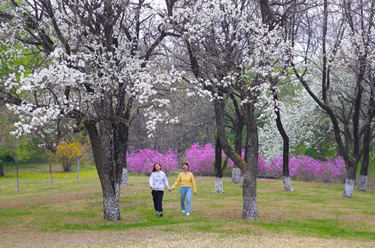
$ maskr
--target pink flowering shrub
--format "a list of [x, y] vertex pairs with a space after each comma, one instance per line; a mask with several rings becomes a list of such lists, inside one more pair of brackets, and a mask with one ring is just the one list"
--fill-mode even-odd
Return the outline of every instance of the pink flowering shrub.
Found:
[[[325, 182], [339, 181], [343, 181], [346, 174], [345, 163], [343, 159], [339, 157], [325, 161], [315, 160], [308, 156], [300, 155], [289, 158], [290, 176], [295, 179], [299, 179], [307, 181], [313, 180], [317, 180]], [[171, 149], [164, 153], [159, 153], [158, 151], [150, 149], [142, 149], [137, 151], [130, 149], [127, 154], [127, 160], [128, 170], [137, 174], [150, 174], [155, 163], [160, 163], [163, 171], [167, 174], [180, 168], [178, 161], [179, 154], [175, 151]], [[194, 174], [204, 176], [214, 176], [214, 171], [213, 167], [215, 159], [215, 149], [211, 143], [203, 145], [196, 143], [185, 151], [185, 155], [182, 162], [186, 162], [190, 165], [190, 169]], [[267, 164], [263, 155], [260, 152], [258, 159], [258, 177], [269, 178], [280, 178], [282, 175], [282, 162], [283, 164], [282, 154], [274, 158]], [[233, 163], [230, 159], [228, 166], [233, 168]], [[222, 153], [223, 160], [226, 156]], [[242, 157], [244, 157], [244, 151], [242, 151]]]
[[[294, 156], [289, 159], [290, 172], [290, 176], [295, 179], [301, 179], [305, 181], [316, 180], [327, 182], [338, 181], [342, 181], [345, 176], [346, 172], [345, 166], [345, 162], [340, 156], [334, 159], [330, 159], [326, 161], [315, 160], [309, 156], [299, 155], [298, 157]], [[282, 162], [283, 164], [282, 154], [270, 161], [269, 165], [259, 166], [259, 176], [269, 178], [280, 178], [282, 175]]]
[[[282, 174], [282, 156], [281, 158], [279, 157], [272, 159], [270, 163], [267, 165], [263, 154], [259, 153], [258, 160], [258, 177], [267, 178], [280, 178]], [[281, 163], [281, 168], [280, 166]]]
[[195, 142], [192, 146], [185, 151], [184, 162], [188, 163], [190, 167], [190, 171], [194, 173], [195, 174], [205, 176], [211, 176], [214, 174], [213, 165], [215, 158], [215, 150], [210, 143], [206, 144], [203, 146]]
[[143, 174], [150, 175], [152, 171], [154, 163], [159, 163], [161, 166], [161, 170], [165, 172], [167, 175], [171, 172], [176, 170], [178, 167], [178, 153], [174, 150], [170, 149], [164, 153], [159, 153], [158, 151], [148, 148], [146, 149], [142, 149], [137, 151], [133, 149], [129, 149], [127, 153], [127, 169], [132, 172], [136, 174]]

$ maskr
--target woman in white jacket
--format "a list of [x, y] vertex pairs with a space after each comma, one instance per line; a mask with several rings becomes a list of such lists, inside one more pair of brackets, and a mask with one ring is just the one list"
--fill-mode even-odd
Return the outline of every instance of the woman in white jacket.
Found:
[[164, 189], [166, 186], [169, 191], [170, 188], [166, 175], [162, 170], [161, 172], [161, 166], [159, 163], [155, 163], [149, 180], [152, 191], [153, 200], [154, 204], [155, 214], [161, 217], [163, 216], [162, 199], [163, 201]]

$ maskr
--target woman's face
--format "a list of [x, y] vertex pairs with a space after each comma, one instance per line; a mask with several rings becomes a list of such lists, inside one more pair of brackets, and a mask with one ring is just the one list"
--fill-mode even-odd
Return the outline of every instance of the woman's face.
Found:
[[189, 168], [185, 163], [182, 168], [183, 168], [184, 171], [188, 171], [188, 167]]
[[160, 171], [161, 167], [160, 164], [156, 164], [155, 167], [156, 170], [159, 171]]

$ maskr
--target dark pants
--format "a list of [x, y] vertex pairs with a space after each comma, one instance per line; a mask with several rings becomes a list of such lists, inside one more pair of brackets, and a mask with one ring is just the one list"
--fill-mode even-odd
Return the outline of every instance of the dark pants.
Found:
[[154, 209], [157, 211], [161, 212], [163, 211], [162, 204], [163, 197], [164, 193], [164, 191], [160, 191], [152, 190], [152, 193], [154, 205]]

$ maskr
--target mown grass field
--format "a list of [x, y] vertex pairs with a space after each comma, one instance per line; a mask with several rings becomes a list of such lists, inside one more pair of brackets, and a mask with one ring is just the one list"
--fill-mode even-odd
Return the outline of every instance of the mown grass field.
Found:
[[[54, 189], [50, 188], [48, 165], [43, 165], [22, 165], [20, 169], [20, 192], [16, 192], [15, 166], [5, 166], [6, 177], [1, 177], [0, 206], [0, 247], [64, 247], [68, 246], [79, 247], [226, 247], [375, 247], [375, 185], [369, 184], [367, 192], [354, 191], [354, 197], [350, 199], [342, 199], [343, 185], [314, 182], [292, 181], [294, 192], [284, 192], [281, 180], [258, 179], [258, 194], [259, 220], [251, 222], [242, 220], [242, 189], [237, 185], [230, 183], [230, 177], [224, 180], [224, 194], [213, 194], [214, 179], [210, 177], [196, 177], [198, 192], [197, 196], [193, 196], [191, 216], [187, 217], [180, 213], [178, 189], [172, 192], [165, 192], [163, 204], [165, 217], [156, 217], [153, 210], [150, 190], [148, 184], [148, 177], [129, 175], [129, 186], [123, 186], [120, 200], [121, 220], [116, 222], [103, 221], [102, 194], [95, 167], [85, 166], [81, 171], [79, 184], [76, 180], [76, 172], [63, 173], [58, 164], [54, 168]], [[169, 175], [170, 185], [176, 180], [177, 174]]]

